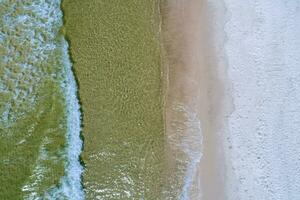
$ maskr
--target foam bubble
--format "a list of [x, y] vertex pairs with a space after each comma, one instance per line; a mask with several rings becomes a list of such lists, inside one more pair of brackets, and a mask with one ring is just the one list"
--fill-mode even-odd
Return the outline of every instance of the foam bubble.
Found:
[[81, 183], [81, 175], [83, 171], [83, 167], [81, 165], [79, 160], [79, 156], [81, 152], [82, 146], [82, 141], [80, 138], [81, 126], [81, 121], [80, 106], [77, 97], [77, 88], [75, 78], [72, 71], [69, 57], [68, 52], [68, 44], [64, 39], [63, 44], [63, 49], [64, 55], [63, 55], [66, 77], [66, 83], [64, 87], [65, 92], [65, 96], [67, 104], [67, 138], [68, 146], [67, 153], [67, 157], [66, 176], [62, 180], [61, 191], [70, 199], [79, 200], [84, 198], [84, 194]]

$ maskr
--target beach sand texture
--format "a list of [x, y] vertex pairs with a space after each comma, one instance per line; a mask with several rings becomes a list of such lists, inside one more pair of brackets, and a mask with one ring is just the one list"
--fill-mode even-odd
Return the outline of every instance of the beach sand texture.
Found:
[[[217, 17], [224, 13], [224, 5], [216, 1], [180, 0], [175, 1], [166, 1], [162, 7], [163, 11], [163, 38], [165, 54], [166, 90], [166, 137], [168, 161], [170, 170], [171, 177], [168, 181], [166, 192], [166, 199], [218, 199], [224, 195], [224, 172], [225, 168], [224, 159], [222, 153], [222, 138], [219, 134], [221, 128], [225, 129], [224, 122], [226, 113], [230, 112], [230, 102], [224, 92], [226, 89], [226, 79], [221, 76], [223, 72], [226, 72], [226, 66], [220, 50], [224, 42], [224, 36], [222, 28], [224, 25], [224, 20], [216, 21]], [[224, 105], [226, 109], [221, 108]]]
[[299, 189], [300, 185], [300, 140], [299, 133], [300, 125], [299, 121], [300, 113], [300, 67], [300, 1], [283, 1], [279, 0], [269, 1], [251, 1], [225, 0], [229, 18], [225, 28], [227, 37], [226, 48], [226, 53], [229, 65], [228, 75], [233, 85], [232, 95], [234, 100], [235, 109], [229, 119], [229, 133], [227, 142], [228, 150], [226, 157], [230, 159], [231, 165], [228, 169], [227, 190], [227, 199], [234, 200], [248, 200], [257, 199], [272, 200], [276, 199], [283, 200], [295, 200], [300, 199]]
[[[177, 194], [169, 194], [181, 199], [227, 199], [231, 200], [270, 199], [300, 199], [298, 190], [300, 181], [299, 148], [299, 94], [299, 62], [300, 40], [298, 36], [300, 31], [299, 2], [275, 1], [247, 1], [227, 0], [223, 2], [211, 0], [203, 1], [178, 1], [168, 1], [165, 12], [164, 31], [167, 73], [166, 126], [167, 142], [171, 173], [179, 173], [170, 185], [177, 187]], [[198, 170], [192, 170], [196, 161]], [[195, 118], [200, 121], [195, 123]]]
[[300, 200], [300, 122], [300, 2], [283, 0], [90, 0], [13, 1], [9, 0], [0, 0], [0, 199], [68, 199], [77, 200], [81, 199], [212, 200]]

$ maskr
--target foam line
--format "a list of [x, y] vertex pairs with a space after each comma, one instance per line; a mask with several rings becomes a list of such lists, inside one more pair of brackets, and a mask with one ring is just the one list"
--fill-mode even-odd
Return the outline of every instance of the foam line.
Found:
[[79, 158], [81, 152], [82, 146], [82, 141], [80, 137], [81, 127], [81, 118], [80, 107], [79, 102], [77, 98], [77, 88], [75, 78], [72, 71], [70, 59], [68, 53], [68, 46], [67, 41], [63, 40], [63, 55], [66, 77], [66, 82], [64, 88], [65, 92], [65, 96], [67, 104], [67, 140], [68, 144], [67, 151], [67, 159], [66, 174], [62, 181], [61, 189], [63, 194], [69, 199], [78, 200], [84, 199], [84, 194], [83, 189], [81, 183], [81, 175], [83, 171], [83, 168], [80, 163]]

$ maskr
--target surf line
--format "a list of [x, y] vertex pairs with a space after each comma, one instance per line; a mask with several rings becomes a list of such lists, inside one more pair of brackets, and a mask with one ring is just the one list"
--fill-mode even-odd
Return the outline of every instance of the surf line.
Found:
[[192, 194], [193, 187], [197, 187], [194, 182], [200, 182], [199, 177], [197, 177], [197, 173], [201, 159], [203, 155], [203, 138], [200, 119], [197, 113], [190, 107], [186, 105], [182, 104], [178, 104], [175, 109], [179, 113], [183, 114], [184, 118], [185, 118], [183, 122], [184, 131], [182, 133], [183, 138], [179, 141], [180, 145], [179, 144], [180, 149], [184, 152], [187, 157], [187, 164], [184, 176], [182, 190], [181, 188], [180, 200], [187, 200], [191, 199], [191, 196], [196, 196], [201, 198], [201, 191], [197, 191], [197, 194]]
[[[201, 130], [201, 125], [200, 121], [195, 113], [190, 113], [190, 115], [187, 122], [186, 121], [187, 132], [187, 136], [184, 138], [182, 146], [183, 150], [186, 154], [188, 156], [189, 162], [185, 175], [182, 189], [180, 197], [180, 200], [189, 200], [191, 195], [190, 193], [193, 187], [193, 183], [196, 179], [198, 181], [199, 177], [196, 177], [198, 168], [202, 157], [202, 153], [203, 149], [202, 148], [203, 144], [202, 142], [203, 138]], [[201, 196], [201, 194], [197, 194], [197, 196]]]
[[79, 101], [77, 97], [77, 86], [76, 82], [75, 77], [72, 70], [72, 66], [69, 54], [69, 47], [67, 42], [64, 38], [62, 42], [63, 57], [63, 61], [65, 77], [65, 84], [63, 88], [65, 96], [67, 115], [67, 136], [66, 134], [67, 142], [67, 151], [66, 149], [67, 158], [65, 171], [65, 175], [61, 181], [60, 193], [64, 194], [68, 199], [80, 200], [84, 199], [84, 193], [81, 181], [81, 176], [83, 172], [83, 167], [79, 160], [83, 144], [83, 142], [80, 137], [81, 131], [81, 119], [80, 106]]

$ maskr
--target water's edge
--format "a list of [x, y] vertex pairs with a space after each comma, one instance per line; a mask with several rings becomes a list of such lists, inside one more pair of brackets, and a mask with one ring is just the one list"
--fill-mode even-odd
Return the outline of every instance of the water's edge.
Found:
[[163, 23], [165, 59], [166, 94], [166, 129], [167, 155], [169, 159], [169, 170], [174, 178], [168, 185], [173, 185], [166, 192], [166, 198], [193, 199], [221, 199], [225, 194], [227, 161], [223, 149], [227, 129], [226, 124], [226, 117], [232, 110], [230, 94], [230, 85], [227, 79], [227, 62], [224, 52], [224, 45], [226, 38], [223, 28], [225, 24], [226, 9], [222, 1], [210, 0], [189, 0], [180, 0], [176, 1], [165, 1], [163, 8]]
[[64, 87], [67, 106], [67, 140], [68, 144], [67, 153], [67, 165], [65, 171], [66, 174], [62, 182], [61, 188], [63, 192], [67, 197], [75, 200], [84, 199], [84, 194], [82, 185], [81, 181], [83, 169], [82, 163], [80, 157], [81, 151], [82, 153], [83, 142], [81, 138], [81, 117], [80, 106], [77, 94], [77, 86], [75, 77], [73, 73], [71, 61], [69, 57], [68, 50], [68, 44], [65, 39], [63, 42], [63, 55], [66, 77], [66, 84]]
[[76, 77], [76, 74], [72, 66], [73, 64], [72, 56], [70, 50], [70, 42], [67, 35], [64, 30], [65, 20], [64, 15], [64, 11], [62, 5], [64, 0], [60, 0], [60, 10], [62, 14], [62, 21], [63, 23], [60, 31], [62, 35], [62, 47], [64, 71], [65, 77], [65, 81], [62, 86], [64, 93], [66, 102], [67, 118], [67, 131], [66, 135], [67, 141], [67, 158], [65, 172], [65, 176], [61, 178], [61, 183], [59, 188], [52, 198], [58, 198], [62, 194], [69, 199], [79, 200], [84, 199], [84, 195], [82, 179], [82, 174], [84, 170], [84, 163], [81, 157], [81, 153], [83, 150], [83, 142], [84, 140], [82, 132], [82, 125], [83, 127], [82, 119], [83, 113], [82, 108], [79, 97], [78, 86], [78, 81]]

